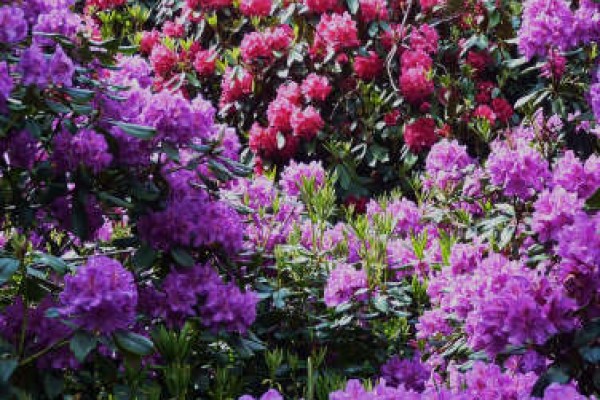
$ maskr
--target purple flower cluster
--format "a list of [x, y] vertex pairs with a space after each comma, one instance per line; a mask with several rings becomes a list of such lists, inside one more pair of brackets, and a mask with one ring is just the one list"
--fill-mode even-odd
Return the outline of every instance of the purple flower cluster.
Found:
[[39, 144], [27, 130], [22, 130], [17, 132], [11, 132], [6, 139], [0, 139], [0, 154], [6, 153], [8, 163], [11, 167], [27, 169], [31, 169], [35, 163], [36, 157], [39, 151]]
[[595, 73], [590, 88], [588, 96], [588, 101], [590, 105], [595, 116], [596, 120], [600, 120], [600, 67]]
[[221, 331], [245, 333], [256, 317], [256, 306], [259, 299], [253, 291], [242, 292], [234, 282], [226, 283], [210, 265], [198, 265], [193, 268], [182, 271], [171, 271], [163, 281], [160, 291], [151, 287], [142, 289], [140, 297], [140, 307], [143, 312], [153, 317], [162, 319], [170, 326], [181, 327], [188, 318], [199, 317], [203, 325], [215, 332]]
[[[104, 213], [97, 199], [91, 195], [87, 195], [83, 200], [83, 211], [85, 214], [87, 232], [84, 233], [89, 240], [95, 240], [100, 238], [101, 230], [105, 222], [104, 217]], [[73, 232], [73, 226], [74, 211], [73, 202], [73, 195], [56, 198], [50, 205], [49, 211], [56, 221], [55, 226], [56, 226], [67, 232]]]
[[379, 383], [370, 391], [363, 386], [359, 380], [352, 379], [348, 381], [344, 390], [340, 390], [333, 392], [329, 395], [329, 400], [392, 400], [397, 399], [416, 400], [421, 399], [421, 395], [413, 391], [407, 390], [402, 387], [395, 388], [386, 385], [385, 380]]
[[325, 304], [329, 307], [334, 307], [347, 301], [351, 300], [359, 289], [364, 289], [368, 287], [366, 270], [358, 270], [354, 267], [348, 264], [343, 263], [338, 265], [330, 272], [325, 289], [324, 296]]
[[540, 240], [544, 241], [555, 240], [561, 228], [566, 225], [572, 223], [575, 215], [582, 210], [583, 204], [583, 200], [578, 198], [576, 193], [571, 193], [560, 187], [556, 187], [551, 191], [547, 190], [541, 193], [538, 199], [534, 204], [534, 211], [531, 224], [533, 231], [537, 233]]
[[3, 105], [10, 95], [14, 87], [14, 84], [10, 75], [9, 67], [6, 62], [0, 62], [0, 110], [2, 109]]
[[402, 198], [403, 199], [395, 199], [387, 202], [379, 203], [373, 200], [368, 203], [366, 212], [369, 220], [373, 221], [376, 215], [384, 214], [393, 220], [393, 229], [395, 233], [405, 237], [411, 234], [419, 233], [422, 229], [421, 219], [422, 217], [422, 212], [416, 204], [410, 200]]
[[55, 85], [66, 86], [72, 86], [75, 67], [72, 60], [66, 55], [61, 46], [57, 46], [53, 55], [49, 59], [37, 44], [34, 44], [22, 53], [17, 69], [22, 78], [23, 85], [34, 85], [41, 89], [45, 89], [47, 85], [51, 82]]
[[[390, 387], [384, 379], [369, 390], [358, 380], [353, 379], [348, 381], [345, 388], [331, 393], [329, 399], [334, 400], [468, 400], [495, 399], [536, 399], [530, 395], [533, 386], [537, 379], [537, 375], [533, 373], [520, 374], [502, 370], [496, 365], [477, 361], [470, 370], [462, 373], [453, 367], [449, 368], [449, 385], [437, 378], [427, 382], [427, 386], [423, 392], [419, 393], [402, 386], [396, 387]], [[570, 385], [561, 385], [554, 383], [547, 388], [544, 394], [543, 400], [573, 399], [578, 400], [584, 400], [588, 398], [581, 395]]]
[[451, 190], [465, 178], [467, 167], [473, 164], [471, 157], [467, 154], [466, 146], [460, 144], [455, 140], [450, 141], [445, 139], [435, 144], [431, 149], [427, 157], [425, 170], [426, 170], [427, 177], [424, 182], [424, 189], [430, 189], [435, 187], [445, 191]]
[[291, 196], [298, 196], [300, 193], [305, 181], [313, 181], [315, 192], [322, 188], [325, 182], [325, 171], [321, 162], [314, 161], [310, 163], [297, 163], [292, 160], [290, 164], [285, 168], [281, 176], [280, 184], [284, 194]]
[[564, 154], [556, 163], [554, 167], [552, 183], [555, 186], [559, 186], [570, 192], [575, 193], [581, 198], [585, 199], [591, 196], [600, 186], [600, 156], [593, 154], [583, 163], [576, 157], [573, 151], [567, 150]]
[[242, 248], [244, 228], [237, 213], [229, 206], [222, 201], [212, 200], [204, 193], [198, 189], [198, 193], [179, 198], [171, 199], [164, 210], [151, 212], [141, 217], [138, 223], [138, 231], [142, 239], [156, 248], [167, 251], [175, 247], [186, 247], [193, 248], [221, 246], [224, 250], [232, 253]]
[[545, 56], [551, 48], [557, 48], [563, 51], [568, 49], [575, 44], [575, 19], [568, 3], [564, 0], [527, 0], [524, 5], [521, 28], [518, 33], [518, 43], [520, 52], [528, 58], [536, 56]]
[[39, 15], [36, 23], [33, 27], [34, 37], [34, 42], [42, 46], [55, 46], [56, 42], [51, 38], [44, 36], [44, 34], [58, 34], [74, 40], [76, 35], [82, 28], [82, 24], [81, 17], [67, 9], [53, 9], [46, 13]]
[[588, 312], [596, 315], [600, 310], [599, 302], [600, 294], [600, 214], [590, 216], [580, 212], [575, 217], [572, 224], [563, 228], [558, 235], [558, 244], [556, 252], [562, 259], [558, 267], [557, 273], [558, 277], [564, 284], [567, 291], [577, 302], [581, 306], [590, 305]]
[[[49, 296], [43, 299], [37, 306], [28, 308], [28, 322], [25, 337], [26, 350], [30, 352], [37, 352], [71, 336], [73, 332], [68, 326], [59, 319], [46, 317], [46, 313], [49, 309], [57, 306], [56, 302]], [[15, 298], [14, 303], [8, 306], [0, 317], [0, 335], [14, 346], [18, 346], [22, 330], [26, 307], [20, 296]], [[67, 346], [53, 350], [38, 359], [36, 363], [38, 368], [45, 369], [63, 369], [68, 368], [73, 369], [78, 368], [79, 364]]]
[[261, 249], [272, 251], [276, 245], [284, 242], [289, 236], [295, 225], [300, 219], [300, 215], [304, 208], [294, 197], [283, 196], [281, 192], [276, 188], [271, 180], [263, 176], [258, 176], [251, 180], [245, 179], [236, 180], [228, 191], [241, 199], [243, 204], [253, 209], [245, 226], [246, 247], [253, 249]]
[[5, 43], [10, 44], [20, 42], [26, 38], [28, 31], [28, 24], [25, 18], [25, 15], [22, 8], [7, 5], [0, 7], [0, 43]]
[[[283, 398], [281, 394], [275, 389], [270, 389], [270, 390], [263, 394], [259, 399], [260, 400], [283, 400]], [[252, 396], [248, 395], [243, 395], [237, 400], [256, 400], [256, 398]]]
[[125, 329], [132, 325], [135, 319], [138, 296], [135, 282], [132, 274], [128, 271], [117, 261], [104, 256], [94, 256], [89, 258], [86, 264], [78, 268], [74, 276], [66, 276], [64, 289], [60, 296], [60, 306], [59, 310], [62, 316], [69, 318], [80, 327], [87, 330], [104, 334], [109, 334], [120, 329]]
[[492, 184], [501, 188], [506, 196], [515, 196], [524, 200], [530, 199], [534, 194], [544, 189], [546, 182], [551, 178], [548, 163], [537, 150], [532, 147], [530, 143], [522, 139], [516, 139], [512, 146], [505, 141], [496, 141], [491, 144], [492, 152], [487, 161], [486, 167]]
[[411, 359], [400, 359], [399, 357], [395, 356], [387, 362], [381, 367], [381, 375], [385, 382], [392, 386], [402, 386], [407, 389], [422, 393], [425, 389], [425, 383], [429, 380], [431, 373], [430, 369], [419, 360], [418, 355]]
[[[477, 350], [484, 350], [492, 356], [504, 350], [507, 345], [541, 344], [550, 336], [558, 332], [570, 330], [577, 325], [577, 320], [572, 314], [575, 308], [574, 302], [568, 298], [560, 286], [554, 283], [536, 271], [527, 268], [519, 262], [510, 261], [498, 254], [494, 254], [479, 262], [471, 272], [463, 267], [446, 268], [432, 278], [428, 291], [432, 302], [441, 310], [426, 311], [418, 328], [423, 330], [421, 337], [438, 333], [430, 330], [432, 325], [437, 325], [434, 319], [439, 318], [439, 327], [445, 327], [457, 322], [464, 322], [464, 329], [468, 337], [470, 345]], [[476, 262], [479, 257], [476, 249], [472, 249], [475, 253], [473, 258]], [[454, 271], [462, 273], [455, 276]]]
[[82, 129], [73, 135], [67, 129], [62, 129], [55, 137], [53, 142], [54, 148], [52, 159], [59, 173], [73, 172], [82, 166], [88, 168], [96, 174], [107, 168], [110, 164], [112, 160], [112, 156], [109, 151], [108, 145], [104, 136], [90, 129]]

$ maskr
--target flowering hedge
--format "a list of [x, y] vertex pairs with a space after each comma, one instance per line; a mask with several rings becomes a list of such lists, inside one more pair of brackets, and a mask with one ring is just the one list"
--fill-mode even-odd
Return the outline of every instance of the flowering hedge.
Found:
[[301, 2], [261, 0], [147, 0], [0, 1], [0, 205], [4, 212], [0, 225], [0, 393], [2, 398], [237, 399], [585, 399], [600, 395], [600, 160], [599, 151], [600, 88], [597, 56], [600, 33], [600, 4], [591, 0], [480, 1], [476, 0], [308, 0]]

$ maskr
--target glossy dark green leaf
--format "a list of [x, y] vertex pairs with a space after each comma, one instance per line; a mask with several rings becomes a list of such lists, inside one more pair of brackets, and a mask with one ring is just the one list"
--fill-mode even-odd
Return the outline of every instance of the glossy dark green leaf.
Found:
[[598, 189], [593, 195], [586, 200], [585, 205], [588, 210], [600, 210], [600, 189]]
[[4, 383], [8, 382], [16, 368], [17, 368], [18, 364], [17, 360], [13, 359], [1, 359], [0, 362], [0, 383]]
[[11, 279], [12, 275], [16, 272], [20, 264], [18, 260], [13, 258], [0, 258], [0, 285], [6, 282]]
[[173, 258], [177, 263], [178, 264], [185, 267], [193, 267], [195, 263], [193, 258], [188, 251], [182, 248], [173, 248], [170, 253]]
[[565, 384], [570, 381], [570, 377], [566, 366], [555, 365], [550, 367], [547, 371], [540, 376], [536, 382], [532, 390], [532, 395], [536, 397], [543, 397], [544, 391], [549, 385], [553, 383]]
[[133, 262], [136, 267], [144, 269], [148, 269], [152, 266], [157, 255], [157, 251], [148, 245], [144, 245], [138, 249], [135, 253], [133, 258]]
[[351, 14], [355, 14], [358, 12], [359, 6], [359, 0], [346, 0], [346, 3]]
[[83, 362], [89, 353], [96, 347], [97, 343], [97, 338], [87, 332], [81, 331], [77, 331], [71, 339], [69, 345], [71, 350], [79, 362]]
[[145, 337], [135, 333], [126, 331], [119, 331], [114, 334], [114, 338], [116, 343], [119, 347], [125, 351], [135, 355], [142, 356], [146, 356], [152, 354], [154, 350], [154, 346], [151, 340]]
[[137, 138], [145, 140], [152, 139], [155, 135], [157, 131], [153, 128], [134, 124], [115, 121], [111, 121], [114, 125], [120, 128], [126, 133]]

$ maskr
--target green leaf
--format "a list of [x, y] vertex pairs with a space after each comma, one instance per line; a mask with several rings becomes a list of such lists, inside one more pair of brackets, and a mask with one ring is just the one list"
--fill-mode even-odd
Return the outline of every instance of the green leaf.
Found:
[[579, 352], [584, 360], [588, 362], [593, 364], [597, 364], [600, 363], [600, 347], [594, 347], [586, 346], [579, 349]]
[[577, 347], [581, 347], [586, 345], [600, 338], [600, 318], [596, 318], [586, 325], [581, 329], [576, 332], [573, 342], [573, 346]]
[[94, 96], [95, 92], [91, 90], [78, 88], [63, 88], [63, 89], [74, 101], [83, 102], [87, 102], [91, 100]]
[[515, 110], [522, 107], [539, 96], [542, 96], [545, 89], [541, 88], [543, 89], [538, 89], [520, 98], [515, 102], [514, 106]]
[[56, 398], [63, 392], [64, 388], [64, 380], [61, 376], [57, 376], [50, 373], [45, 374], [43, 381], [44, 390], [48, 398], [52, 399]]
[[188, 251], [182, 248], [173, 248], [170, 253], [174, 260], [180, 265], [186, 267], [193, 267], [195, 263], [193, 258], [189, 253]]
[[382, 296], [377, 296], [373, 302], [374, 305], [377, 310], [383, 313], [388, 313], [389, 309], [388, 303], [386, 298]]
[[86, 332], [82, 331], [77, 331], [74, 335], [70, 342], [70, 348], [73, 353], [79, 362], [83, 362], [89, 353], [96, 347], [97, 343], [97, 338], [90, 334]]
[[82, 240], [86, 240], [88, 235], [88, 223], [87, 214], [83, 205], [78, 201], [74, 201], [73, 203], [72, 224], [74, 233]]
[[46, 103], [50, 110], [58, 114], [66, 114], [71, 112], [71, 110], [66, 106], [60, 103], [49, 100], [46, 100]]
[[277, 148], [280, 150], [284, 148], [286, 142], [285, 137], [281, 132], [277, 132], [276, 138], [277, 144]]
[[116, 206], [125, 208], [130, 209], [134, 208], [134, 205], [126, 200], [120, 199], [106, 192], [99, 192], [98, 194], [98, 198], [106, 202]]
[[120, 128], [126, 133], [137, 138], [145, 140], [151, 139], [155, 136], [156, 132], [154, 128], [143, 126], [135, 124], [127, 123], [116, 121], [109, 121], [114, 125]]
[[17, 270], [20, 264], [18, 260], [13, 258], [0, 258], [0, 285], [8, 281]]
[[147, 269], [151, 267], [155, 260], [157, 255], [157, 251], [152, 248], [151, 246], [147, 245], [143, 245], [136, 251], [133, 257], [133, 262], [136, 267], [143, 269]]
[[359, 0], [346, 0], [346, 3], [351, 14], [355, 14], [358, 12], [359, 6]]
[[151, 340], [145, 337], [135, 333], [131, 332], [123, 331], [119, 331], [114, 334], [114, 338], [117, 345], [122, 349], [132, 354], [140, 356], [146, 356], [152, 354], [154, 350], [154, 346]]
[[17, 360], [11, 359], [4, 359], [0, 360], [0, 383], [7, 383], [11, 377], [16, 368], [17, 368], [18, 364]]
[[585, 205], [586, 209], [593, 211], [598, 210], [600, 210], [600, 189], [598, 189], [593, 195], [586, 200]]
[[557, 365], [553, 365], [543, 374], [539, 377], [532, 390], [532, 395], [536, 397], [543, 397], [544, 391], [550, 384], [555, 383], [566, 384], [570, 379], [566, 366]]

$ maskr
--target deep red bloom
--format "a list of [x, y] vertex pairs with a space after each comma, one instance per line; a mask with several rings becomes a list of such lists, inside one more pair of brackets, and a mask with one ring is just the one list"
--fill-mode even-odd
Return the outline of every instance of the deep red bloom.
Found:
[[154, 46], [154, 47], [151, 53], [150, 58], [151, 65], [153, 69], [157, 74], [162, 76], [166, 76], [172, 71], [175, 66], [177, 62], [177, 57], [176, 53], [165, 46], [161, 44]]
[[438, 137], [435, 131], [436, 125], [434, 120], [428, 117], [424, 117], [418, 119], [411, 123], [405, 126], [404, 135], [404, 140], [409, 149], [414, 153], [417, 153], [430, 148], [434, 144], [438, 141]]
[[415, 67], [407, 70], [403, 70], [400, 79], [400, 88], [403, 95], [410, 104], [417, 105], [428, 99], [434, 90], [434, 85], [432, 80], [428, 76], [428, 71], [421, 67]]
[[496, 115], [493, 110], [489, 106], [485, 105], [479, 105], [475, 110], [473, 114], [473, 118], [480, 118], [485, 119], [489, 121], [490, 125], [494, 125], [496, 121]]
[[495, 98], [492, 102], [492, 108], [497, 117], [499, 121], [506, 124], [510, 119], [514, 113], [514, 111], [510, 103], [506, 99], [500, 98]]
[[150, 31], [143, 31], [142, 36], [140, 43], [140, 52], [144, 54], [150, 54], [155, 45], [160, 41], [160, 34], [157, 30]]
[[213, 50], [201, 50], [196, 53], [193, 64], [194, 69], [196, 70], [199, 76], [205, 77], [210, 76], [214, 73], [216, 65], [217, 53]]
[[176, 38], [180, 38], [184, 36], [185, 32], [184, 26], [175, 22], [170, 21], [166, 21], [162, 27], [162, 31], [166, 36]]
[[369, 56], [357, 56], [354, 61], [354, 69], [356, 74], [360, 79], [365, 80], [371, 80], [378, 76], [382, 72], [383, 68], [383, 60], [373, 51], [369, 51]]
[[395, 126], [398, 124], [398, 120], [401, 114], [399, 110], [398, 109], [394, 109], [384, 115], [384, 121], [387, 126]]

